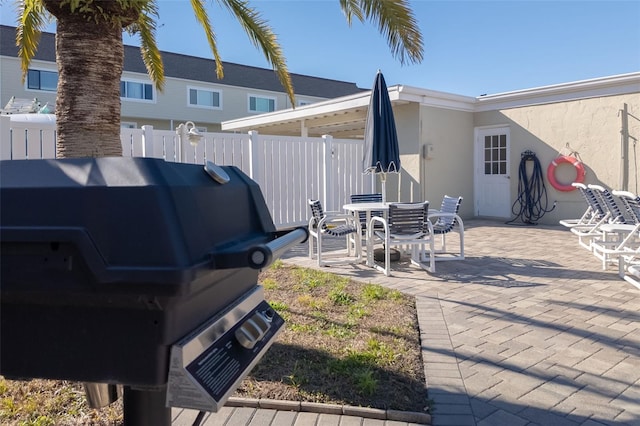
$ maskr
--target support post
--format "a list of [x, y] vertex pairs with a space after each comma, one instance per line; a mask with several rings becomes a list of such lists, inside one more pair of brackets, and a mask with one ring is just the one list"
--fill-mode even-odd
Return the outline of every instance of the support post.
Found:
[[124, 386], [123, 401], [124, 426], [171, 426], [171, 407], [166, 407], [166, 386], [152, 390], [148, 389], [142, 390], [133, 388], [129, 386]]
[[323, 188], [323, 194], [322, 203], [326, 211], [333, 211], [338, 210], [334, 204], [333, 189], [333, 145], [332, 147], [333, 139], [331, 135], [322, 135], [323, 143], [323, 180], [322, 184]]

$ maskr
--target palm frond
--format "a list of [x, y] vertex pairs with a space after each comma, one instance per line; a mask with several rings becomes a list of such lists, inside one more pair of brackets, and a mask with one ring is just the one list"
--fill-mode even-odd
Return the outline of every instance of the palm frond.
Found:
[[292, 105], [295, 105], [295, 99], [294, 90], [290, 75], [287, 67], [285, 58], [276, 36], [268, 24], [255, 9], [249, 7], [247, 1], [241, 0], [217, 0], [222, 4], [227, 7], [236, 18], [245, 31], [253, 45], [260, 48], [268, 62], [271, 64], [281, 83], [288, 95]]
[[393, 56], [397, 58], [402, 65], [408, 61], [414, 63], [420, 63], [423, 59], [423, 47], [422, 36], [419, 30], [418, 24], [408, 4], [407, 0], [354, 0], [350, 2], [349, 7], [355, 8], [354, 2], [358, 2], [361, 13], [366, 19], [377, 25], [380, 31], [386, 37]]
[[191, 4], [195, 14], [196, 20], [202, 25], [210, 48], [214, 57], [216, 69], [216, 74], [218, 79], [222, 79], [224, 77], [223, 66], [217, 46], [216, 37], [212, 27], [204, 4], [204, 0], [191, 0]]
[[19, 17], [16, 30], [16, 44], [19, 48], [18, 55], [21, 59], [22, 78], [22, 82], [24, 82], [31, 60], [35, 55], [39, 44], [41, 33], [47, 23], [51, 21], [51, 17], [45, 8], [42, 0], [24, 0], [17, 3], [16, 10], [18, 18]]
[[358, 3], [358, 0], [340, 0], [340, 5], [342, 10], [345, 15], [348, 25], [351, 26], [352, 20], [352, 15], [354, 15], [358, 20], [362, 22], [364, 21], [364, 17]]
[[141, 55], [146, 68], [149, 75], [158, 90], [162, 91], [164, 87], [165, 76], [163, 63], [160, 51], [156, 42], [155, 36], [156, 30], [156, 20], [158, 17], [158, 11], [154, 0], [149, 0], [143, 7], [135, 25], [140, 37], [141, 44], [140, 45]]

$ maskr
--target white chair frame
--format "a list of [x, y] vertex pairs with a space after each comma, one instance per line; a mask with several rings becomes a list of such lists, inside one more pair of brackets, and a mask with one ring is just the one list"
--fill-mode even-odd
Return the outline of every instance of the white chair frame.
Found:
[[[312, 211], [312, 215], [308, 222], [309, 240], [309, 259], [316, 259], [319, 267], [340, 264], [360, 263], [362, 260], [362, 254], [361, 239], [358, 237], [350, 241], [352, 234], [361, 235], [361, 229], [360, 222], [354, 215], [337, 212], [325, 212], [318, 200], [308, 200]], [[346, 258], [343, 254], [335, 255], [329, 255], [323, 252], [323, 239], [328, 237], [333, 238], [345, 238], [346, 244]], [[322, 213], [322, 217], [314, 211], [312, 204], [317, 202]], [[353, 242], [356, 256], [352, 256], [351, 250]], [[317, 243], [317, 255], [314, 249], [314, 239]]]
[[[392, 203], [389, 207], [389, 211], [387, 218], [374, 216], [367, 227], [367, 250], [370, 254], [373, 250], [374, 237], [376, 237], [384, 244], [384, 267], [378, 265], [374, 262], [373, 267], [382, 272], [387, 276], [391, 276], [391, 272], [390, 251], [392, 246], [411, 246], [411, 263], [424, 269], [431, 273], [435, 272], [435, 263], [433, 233], [433, 228], [432, 224], [428, 219], [428, 202], [422, 203]], [[395, 209], [407, 211], [411, 210], [415, 212], [423, 210], [422, 222], [416, 224], [418, 231], [408, 234], [399, 234], [393, 233], [389, 222], [393, 221], [393, 216]], [[425, 245], [429, 245], [429, 250], [425, 250]], [[379, 224], [381, 229], [374, 227]], [[428, 266], [423, 265], [428, 261]]]

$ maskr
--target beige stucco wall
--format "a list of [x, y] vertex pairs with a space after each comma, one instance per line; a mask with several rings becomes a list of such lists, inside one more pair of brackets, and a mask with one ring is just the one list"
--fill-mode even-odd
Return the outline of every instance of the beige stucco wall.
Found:
[[[610, 96], [485, 112], [474, 113], [474, 125], [479, 126], [506, 124], [510, 126], [511, 138], [510, 164], [511, 168], [511, 201], [516, 200], [518, 188], [518, 171], [521, 153], [526, 150], [534, 151], [541, 164], [550, 207], [557, 200], [557, 206], [555, 210], [544, 215], [539, 223], [557, 224], [560, 219], [580, 217], [587, 206], [578, 191], [561, 192], [552, 187], [546, 178], [548, 164], [559, 155], [576, 151], [579, 157], [584, 163], [586, 171], [585, 183], [596, 183], [612, 189], [621, 189], [621, 111], [627, 103], [629, 115], [629, 135], [640, 141], [640, 96], [636, 94]], [[629, 185], [626, 189], [636, 193], [640, 192], [640, 153], [634, 150], [633, 138], [631, 139], [629, 153]], [[573, 168], [567, 165], [556, 169], [556, 178], [563, 183], [570, 183], [576, 177]]]
[[[401, 164], [401, 174], [390, 174], [387, 179], [387, 201], [401, 201], [405, 202], [414, 201], [422, 201], [420, 182], [419, 138], [419, 128], [413, 124], [418, 121], [419, 109], [416, 104], [405, 104], [401, 105], [394, 105], [393, 109], [395, 118], [399, 144]], [[400, 193], [398, 190], [398, 184], [400, 188]]]
[[[473, 134], [474, 128], [473, 113], [425, 106], [415, 103], [408, 103], [394, 106], [394, 114], [399, 141], [402, 169], [400, 176], [391, 173], [387, 179], [387, 200], [392, 201], [398, 200], [398, 183], [400, 187], [400, 201], [430, 201], [432, 208], [439, 208], [443, 195], [463, 196], [464, 200], [461, 206], [460, 214], [463, 219], [473, 216]], [[425, 158], [425, 145], [432, 145], [431, 158]]]
[[464, 197], [460, 210], [460, 215], [463, 219], [472, 217], [474, 201], [473, 196], [473, 136], [474, 128], [473, 113], [469, 112], [422, 106], [420, 110], [421, 145], [433, 145], [431, 157], [423, 159], [423, 184], [424, 198], [429, 200], [434, 209], [439, 207], [444, 195]]

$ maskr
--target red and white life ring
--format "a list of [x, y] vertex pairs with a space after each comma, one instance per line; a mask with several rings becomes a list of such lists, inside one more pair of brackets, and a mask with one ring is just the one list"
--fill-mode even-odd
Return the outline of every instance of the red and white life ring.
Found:
[[576, 177], [574, 182], [583, 183], [585, 176], [585, 169], [583, 163], [578, 159], [572, 156], [559, 156], [550, 163], [547, 170], [547, 178], [550, 184], [557, 190], [567, 192], [577, 189], [570, 184], [562, 184], [558, 182], [555, 176], [555, 172], [558, 165], [567, 163], [573, 165], [576, 171]]

